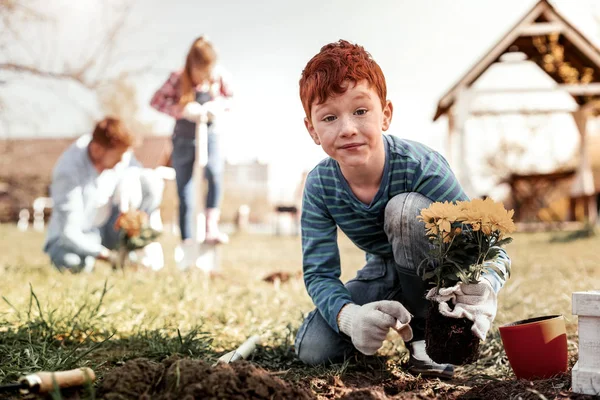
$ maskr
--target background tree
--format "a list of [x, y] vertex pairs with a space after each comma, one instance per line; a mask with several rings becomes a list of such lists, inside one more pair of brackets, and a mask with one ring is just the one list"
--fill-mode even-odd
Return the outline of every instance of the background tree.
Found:
[[[100, 113], [110, 112], [125, 119], [132, 128], [140, 125], [137, 121], [138, 106], [133, 103], [137, 100], [132, 79], [150, 72], [151, 61], [146, 54], [156, 55], [156, 52], [134, 52], [122, 45], [133, 30], [130, 16], [134, 0], [110, 0], [99, 2], [73, 2], [69, 0], [48, 1], [32, 0], [0, 0], [0, 85], [7, 88], [28, 83], [33, 86], [35, 91], [45, 91], [61, 96], [60, 100], [71, 104], [91, 120]], [[34, 132], [42, 129], [30, 119], [32, 108], [34, 113], [43, 113], [43, 105], [28, 101], [16, 101], [13, 95], [8, 99], [5, 90], [0, 92], [0, 124], [6, 125], [12, 122], [30, 123]], [[89, 100], [83, 101], [69, 90], [74, 87]], [[61, 95], [56, 85], [65, 89], [66, 95]], [[73, 26], [78, 24], [88, 24], [74, 30]], [[151, 129], [151, 125], [141, 125], [144, 130]]]

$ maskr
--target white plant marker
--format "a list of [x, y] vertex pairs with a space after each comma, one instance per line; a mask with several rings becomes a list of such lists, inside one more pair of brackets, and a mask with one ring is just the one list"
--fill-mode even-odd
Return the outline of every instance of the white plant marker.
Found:
[[196, 124], [196, 155], [193, 174], [192, 178], [194, 187], [195, 203], [194, 213], [195, 217], [194, 221], [195, 225], [192, 232], [194, 241], [196, 243], [195, 266], [208, 273], [219, 269], [219, 265], [217, 245], [205, 243], [206, 233], [205, 198], [204, 187], [204, 182], [205, 170], [208, 160], [208, 135], [207, 116], [203, 115], [201, 119]]
[[34, 218], [33, 226], [34, 230], [38, 231], [40, 232], [44, 230], [45, 221], [44, 220], [44, 212], [46, 208], [53, 208], [53, 199], [46, 197], [39, 197], [34, 200], [32, 205]]
[[592, 395], [600, 395], [600, 290], [598, 291], [574, 292], [572, 300], [572, 313], [578, 316], [579, 348], [579, 358], [572, 371], [572, 388], [573, 392]]
[[30, 213], [28, 209], [24, 208], [22, 209], [21, 209], [19, 213], [19, 217], [17, 225], [18, 229], [23, 232], [28, 230], [29, 226]]

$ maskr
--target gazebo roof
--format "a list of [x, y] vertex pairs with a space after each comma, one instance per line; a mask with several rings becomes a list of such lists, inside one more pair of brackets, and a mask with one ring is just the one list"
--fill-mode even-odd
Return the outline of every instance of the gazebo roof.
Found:
[[[462, 89], [470, 87], [493, 63], [498, 62], [503, 54], [511, 52], [520, 52], [526, 54], [529, 60], [534, 62], [538, 65], [553, 79], [560, 84], [566, 83], [557, 70], [552, 71], [545, 67], [544, 55], [540, 52], [534, 41], [536, 37], [548, 37], [548, 35], [558, 35], [558, 44], [564, 48], [563, 63], [577, 69], [581, 77], [586, 68], [590, 68], [592, 72], [589, 83], [600, 83], [600, 49], [576, 28], [565, 19], [547, 0], [540, 0], [513, 28], [506, 33], [498, 43], [494, 46], [439, 100], [437, 109], [433, 121], [437, 120], [441, 116], [447, 113], [454, 103], [458, 92]], [[574, 99], [580, 104], [586, 103], [590, 99], [580, 95], [573, 95]]]

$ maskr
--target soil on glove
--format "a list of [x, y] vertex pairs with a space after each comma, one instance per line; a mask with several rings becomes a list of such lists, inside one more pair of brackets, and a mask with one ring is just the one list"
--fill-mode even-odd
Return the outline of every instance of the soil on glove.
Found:
[[229, 364], [221, 364], [214, 367], [200, 360], [171, 358], [160, 363], [144, 359], [136, 359], [128, 361], [121, 367], [113, 370], [105, 376], [98, 393], [100, 398], [108, 400], [126, 399], [145, 400], [155, 399], [160, 400], [191, 399], [207, 398], [222, 399], [315, 399], [314, 395], [302, 387], [293, 385], [246, 361], [240, 361]]

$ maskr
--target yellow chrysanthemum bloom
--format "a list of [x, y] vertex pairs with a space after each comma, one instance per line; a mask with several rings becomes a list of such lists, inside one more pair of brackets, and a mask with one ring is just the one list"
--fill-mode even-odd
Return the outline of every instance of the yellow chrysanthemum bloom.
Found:
[[503, 209], [502, 211], [490, 216], [490, 221], [492, 224], [494, 230], [499, 231], [502, 236], [515, 232], [516, 228], [512, 218], [514, 214], [514, 210], [507, 211]]
[[431, 204], [428, 208], [421, 210], [420, 214], [417, 218], [425, 223], [425, 226], [429, 233], [436, 234], [441, 231], [449, 233], [451, 230], [451, 224], [456, 221], [459, 215], [459, 208], [454, 204], [447, 201], [445, 202], [436, 202]]
[[131, 210], [126, 213], [120, 214], [115, 223], [115, 229], [122, 229], [126, 232], [127, 236], [132, 237], [139, 236], [143, 225], [145, 225], [148, 221], [148, 216], [145, 212], [138, 210]]
[[515, 211], [507, 212], [501, 202], [496, 202], [489, 198], [484, 199], [474, 199], [470, 201], [460, 202], [458, 204], [461, 210], [461, 215], [459, 219], [463, 222], [471, 225], [475, 231], [482, 230], [484, 234], [489, 235], [495, 231], [499, 231], [503, 233], [509, 233], [514, 231], [514, 223], [512, 223], [512, 216]]
[[446, 218], [454, 221], [458, 217], [459, 211], [456, 205], [447, 201], [443, 202], [435, 202], [431, 204], [428, 208], [422, 209], [420, 214], [417, 218], [427, 223], [434, 222], [441, 218]]
[[439, 232], [437, 225], [433, 224], [426, 224], [426, 234], [429, 235], [437, 235]]

